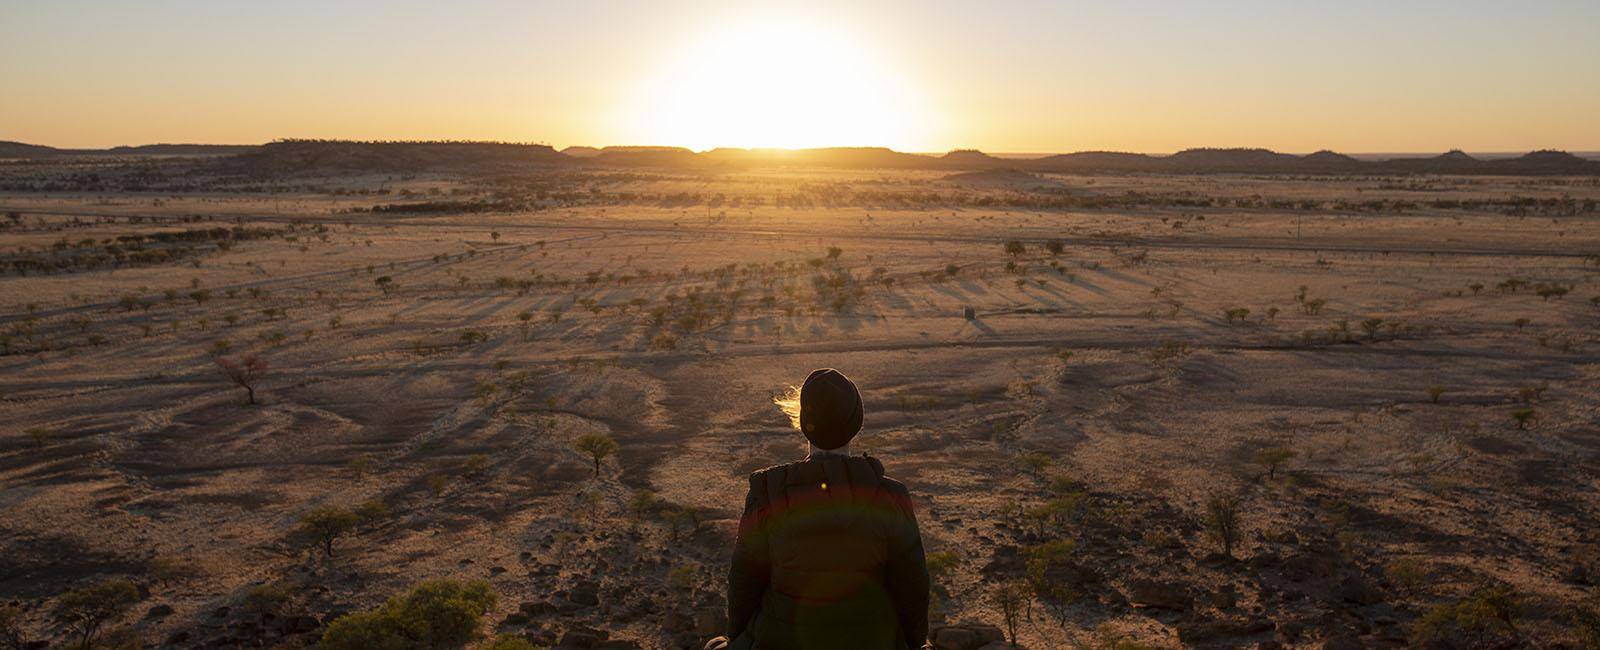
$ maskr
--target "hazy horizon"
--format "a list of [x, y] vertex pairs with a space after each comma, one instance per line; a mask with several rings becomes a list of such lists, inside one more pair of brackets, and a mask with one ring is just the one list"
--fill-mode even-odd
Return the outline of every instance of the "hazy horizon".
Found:
[[1065, 152], [1091, 150], [1170, 152], [1195, 147], [1249, 146], [1296, 152], [1600, 150], [1600, 38], [1600, 5], [1578, 2], [1411, 4], [1241, 2], [1218, 7], [1155, 1], [1132, 7], [1020, 1], [986, 5], [883, 3], [767, 3], [755, 7], [715, 2], [557, 4], [474, 1], [449, 5], [353, 3], [139, 3], [85, 1], [0, 6], [0, 79], [10, 96], [0, 108], [0, 139], [71, 148], [99, 148], [148, 142], [265, 142], [279, 137], [541, 141], [556, 147], [616, 141], [691, 148], [881, 146], [903, 151]]

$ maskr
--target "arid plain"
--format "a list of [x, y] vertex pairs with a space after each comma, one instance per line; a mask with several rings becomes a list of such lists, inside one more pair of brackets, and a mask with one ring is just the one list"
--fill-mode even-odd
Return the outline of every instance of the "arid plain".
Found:
[[[722, 578], [749, 471], [803, 456], [803, 443], [771, 401], [814, 367], [835, 366], [857, 380], [866, 398], [866, 427], [857, 444], [911, 488], [934, 571], [939, 619], [1005, 627], [1008, 604], [1018, 603], [1016, 634], [1025, 647], [1581, 646], [1594, 631], [1600, 552], [1600, 182], [1593, 176], [1182, 174], [1071, 175], [1017, 171], [594, 168], [477, 173], [325, 171], [247, 180], [178, 158], [30, 162], [0, 165], [0, 181], [47, 184], [0, 191], [0, 337], [0, 604], [15, 604], [24, 638], [66, 644], [72, 632], [53, 617], [61, 593], [118, 577], [139, 585], [138, 603], [101, 636], [153, 646], [313, 646], [325, 624], [433, 577], [486, 579], [499, 597], [483, 628], [549, 645], [605, 634], [616, 647], [695, 647], [720, 626]], [[304, 543], [305, 516], [327, 505], [359, 517], [328, 546]], [[254, 356], [264, 362], [251, 403], [220, 367]], [[618, 444], [597, 466], [574, 442], [597, 432]], [[966, 641], [965, 629], [945, 633], [948, 648]]]

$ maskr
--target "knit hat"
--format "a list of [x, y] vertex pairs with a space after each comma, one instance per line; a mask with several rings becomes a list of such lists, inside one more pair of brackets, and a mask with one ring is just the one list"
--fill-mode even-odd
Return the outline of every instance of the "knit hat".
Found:
[[860, 395], [854, 383], [837, 370], [826, 368], [813, 371], [807, 378], [801, 388], [800, 399], [800, 429], [805, 436], [817, 449], [830, 450], [845, 446], [860, 431], [863, 420], [863, 409]]

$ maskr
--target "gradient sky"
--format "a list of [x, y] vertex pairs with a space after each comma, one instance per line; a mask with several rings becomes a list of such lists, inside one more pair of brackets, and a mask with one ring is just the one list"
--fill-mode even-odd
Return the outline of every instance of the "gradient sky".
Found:
[[[1168, 1], [820, 2], [552, 2], [457, 0], [447, 2], [0, 0], [0, 138], [74, 148], [164, 142], [256, 143], [284, 137], [388, 139], [465, 138], [572, 144], [779, 145], [883, 145], [920, 152], [971, 146], [1001, 153], [1102, 149], [1162, 152], [1197, 146], [1260, 146], [1286, 151], [1519, 151], [1538, 148], [1600, 150], [1600, 1]], [[730, 32], [761, 35], [749, 49]], [[728, 118], [756, 114], [734, 128]]]

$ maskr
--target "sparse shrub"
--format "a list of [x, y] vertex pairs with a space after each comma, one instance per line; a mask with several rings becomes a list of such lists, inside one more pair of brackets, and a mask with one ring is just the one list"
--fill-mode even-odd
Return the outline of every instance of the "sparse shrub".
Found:
[[1240, 538], [1241, 532], [1239, 516], [1240, 500], [1236, 496], [1218, 492], [1208, 497], [1205, 504], [1205, 523], [1207, 531], [1213, 540], [1221, 544], [1225, 555], [1229, 557], [1233, 557], [1233, 548]]
[[348, 460], [346, 467], [357, 480], [363, 479], [370, 473], [373, 463], [373, 457], [369, 454], [360, 454]]
[[437, 497], [443, 494], [449, 483], [449, 478], [441, 474], [432, 474], [426, 480], [426, 484], [432, 494]]
[[379, 288], [382, 293], [387, 294], [391, 292], [394, 286], [393, 277], [385, 275], [379, 277], [374, 280], [374, 284]]
[[488, 468], [490, 461], [489, 455], [479, 453], [470, 456], [464, 464], [463, 471], [467, 476], [476, 476], [481, 474]]
[[1027, 582], [1034, 596], [1042, 603], [1059, 625], [1065, 626], [1068, 619], [1069, 607], [1078, 595], [1078, 588], [1069, 577], [1070, 562], [1075, 552], [1075, 542], [1069, 539], [1058, 539], [1045, 542], [1028, 549], [1026, 568]]
[[247, 591], [243, 599], [242, 604], [246, 610], [256, 613], [269, 613], [275, 615], [281, 615], [289, 609], [293, 601], [295, 593], [301, 588], [300, 584], [293, 580], [278, 580], [253, 587]]
[[315, 508], [301, 516], [296, 533], [305, 541], [319, 545], [323, 548], [326, 557], [332, 557], [334, 542], [340, 537], [350, 532], [360, 521], [359, 516], [345, 508], [337, 506], [326, 505]]
[[1050, 239], [1045, 244], [1045, 249], [1052, 255], [1060, 255], [1064, 250], [1065, 242], [1059, 239]]
[[947, 264], [944, 271], [946, 275], [952, 277], [958, 274], [961, 268], [957, 265], [952, 263], [953, 264]]
[[42, 448], [46, 446], [53, 434], [52, 430], [46, 427], [32, 427], [26, 430], [26, 433], [37, 448]]
[[245, 389], [247, 393], [248, 404], [256, 405], [255, 390], [256, 385], [269, 369], [268, 363], [253, 351], [234, 359], [219, 356], [216, 360], [216, 364], [227, 379], [236, 385]]
[[615, 440], [601, 433], [588, 433], [574, 441], [574, 449], [591, 457], [594, 467], [594, 475], [598, 477], [602, 460], [618, 450], [619, 446]]
[[95, 585], [67, 592], [60, 597], [55, 609], [56, 618], [79, 640], [79, 648], [92, 648], [95, 636], [104, 625], [119, 618], [141, 599], [136, 585], [127, 579], [113, 579]]
[[1245, 322], [1251, 311], [1247, 308], [1237, 307], [1235, 308], [1229, 308], [1224, 310], [1226, 322], [1231, 323], [1236, 321]]
[[1305, 313], [1309, 315], [1318, 315], [1327, 302], [1325, 299], [1319, 298], [1302, 301], [1302, 306]]
[[831, 245], [827, 250], [827, 259], [832, 260], [836, 260], [842, 255], [842, 249]]
[[422, 648], [439, 649], [460, 648], [477, 638], [482, 617], [496, 604], [497, 596], [486, 581], [476, 580], [469, 582], [446, 579], [424, 581], [405, 595], [392, 597], [378, 609], [343, 616], [332, 622], [322, 636], [321, 646], [330, 650], [363, 650], [373, 648]]
[[1018, 458], [1018, 463], [1022, 470], [1034, 478], [1039, 478], [1043, 476], [1044, 471], [1049, 467], [1053, 459], [1046, 453], [1037, 451], [1022, 453]]
[[1413, 623], [1411, 641], [1420, 647], [1497, 647], [1507, 638], [1517, 635], [1517, 624], [1521, 616], [1521, 605], [1509, 587], [1505, 586], [1480, 587], [1456, 602], [1437, 605]]
[[1383, 324], [1383, 319], [1374, 317], [1363, 320], [1360, 325], [1363, 330], [1371, 340], [1377, 340]]
[[189, 293], [189, 297], [198, 305], [202, 305], [211, 298], [211, 294], [209, 290], [203, 289], [199, 289]]
[[1438, 404], [1442, 396], [1447, 390], [1445, 386], [1441, 385], [1431, 385], [1426, 389], [1431, 403]]
[[1534, 410], [1530, 408], [1515, 409], [1511, 413], [1511, 417], [1516, 422], [1518, 430], [1526, 430], [1530, 422], [1536, 419], [1536, 414]]
[[538, 648], [525, 638], [510, 634], [501, 634], [491, 641], [479, 647], [483, 650], [538, 650]]
[[458, 341], [465, 345], [473, 345], [487, 341], [488, 337], [486, 333], [475, 330], [468, 330], [461, 333], [458, 337]]
[[641, 520], [656, 510], [659, 504], [659, 499], [655, 493], [647, 489], [638, 489], [631, 494], [628, 504], [629, 511], [636, 520]]
[[1418, 558], [1410, 557], [1403, 557], [1391, 560], [1384, 565], [1384, 573], [1386, 578], [1398, 588], [1407, 593], [1415, 593], [1425, 586], [1429, 576], [1429, 570], [1426, 562]]
[[1568, 294], [1571, 289], [1567, 286], [1556, 284], [1540, 284], [1535, 287], [1535, 293], [1544, 300], [1547, 301], [1551, 298], [1561, 298]]
[[1024, 243], [1018, 240], [1009, 240], [1004, 243], [1004, 249], [1006, 253], [1015, 257], [1023, 255], [1026, 251], [1026, 247]]
[[1252, 462], [1263, 467], [1267, 472], [1269, 479], [1275, 479], [1275, 473], [1282, 465], [1295, 456], [1296, 452], [1286, 447], [1276, 446], [1259, 449], [1252, 454]]

